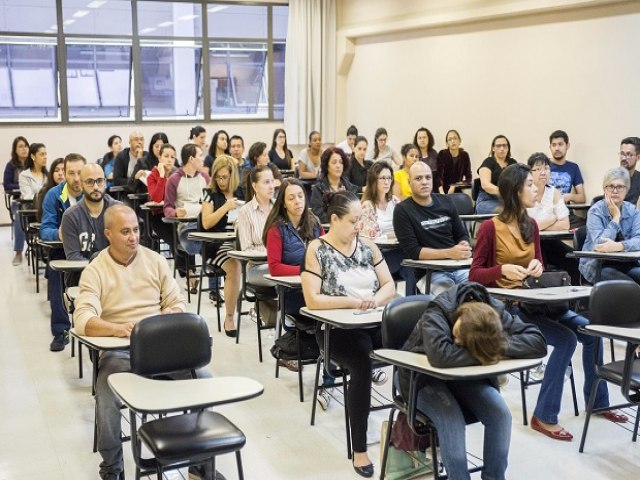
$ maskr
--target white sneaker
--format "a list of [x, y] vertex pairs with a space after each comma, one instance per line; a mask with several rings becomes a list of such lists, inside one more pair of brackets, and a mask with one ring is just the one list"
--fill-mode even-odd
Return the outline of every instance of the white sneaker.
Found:
[[328, 392], [324, 388], [320, 388], [318, 391], [316, 399], [323, 411], [327, 410], [331, 400], [331, 397]]
[[378, 386], [380, 386], [386, 383], [387, 379], [387, 374], [381, 369], [374, 369], [372, 372], [372, 377], [371, 375], [372, 382]]
[[529, 376], [531, 380], [536, 381], [541, 381], [544, 377], [545, 370], [547, 365], [543, 363], [534, 369], [530, 370]]

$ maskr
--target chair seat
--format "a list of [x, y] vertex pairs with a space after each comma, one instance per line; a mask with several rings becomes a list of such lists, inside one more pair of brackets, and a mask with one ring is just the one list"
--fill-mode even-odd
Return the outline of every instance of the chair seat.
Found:
[[[622, 383], [623, 370], [625, 362], [623, 361], [616, 361], [618, 362], [613, 362], [597, 367], [598, 375], [605, 379], [607, 381], [619, 385]], [[633, 366], [633, 371], [631, 377], [631, 388], [636, 389], [640, 389], [640, 360], [635, 360]]]
[[203, 461], [215, 456], [237, 451], [241, 449], [246, 443], [246, 438], [242, 431], [221, 414], [208, 411], [202, 411], [193, 413], [168, 417], [148, 422], [141, 426], [138, 433], [141, 438], [158, 461], [165, 464], [179, 461], [189, 458], [192, 462]]

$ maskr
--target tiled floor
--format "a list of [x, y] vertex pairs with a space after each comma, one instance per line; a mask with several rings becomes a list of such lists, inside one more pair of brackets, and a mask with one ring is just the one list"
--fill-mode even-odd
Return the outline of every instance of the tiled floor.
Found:
[[[49, 308], [46, 298], [46, 288], [36, 295], [34, 278], [26, 266], [12, 267], [9, 228], [0, 228], [0, 263], [1, 267], [0, 327], [0, 480], [78, 480], [97, 479], [99, 455], [91, 453], [93, 406], [88, 377], [78, 379], [76, 358], [70, 358], [70, 348], [61, 353], [49, 353]], [[342, 408], [334, 402], [326, 413], [319, 410], [315, 427], [309, 425], [313, 368], [305, 369], [305, 403], [298, 402], [297, 375], [283, 369], [279, 379], [274, 378], [274, 362], [268, 351], [272, 337], [266, 339], [264, 363], [258, 363], [255, 325], [245, 320], [240, 345], [217, 331], [215, 325], [215, 309], [207, 299], [204, 315], [209, 321], [214, 340], [212, 368], [214, 375], [247, 375], [263, 383], [266, 391], [260, 398], [219, 409], [246, 432], [248, 441], [243, 453], [246, 479], [360, 479], [353, 471], [346, 457]], [[631, 434], [619, 427], [600, 418], [592, 422], [585, 454], [578, 454], [578, 439], [570, 443], [555, 442], [521, 425], [519, 387], [513, 378], [503, 392], [514, 418], [508, 478], [533, 480], [552, 479], [640, 479], [640, 446], [631, 442]], [[574, 418], [571, 407], [570, 392], [567, 387], [561, 417], [562, 424], [578, 438], [581, 431], [584, 415]], [[476, 425], [468, 429], [468, 448], [476, 454], [482, 453], [482, 428]], [[230, 479], [237, 478], [232, 455], [219, 459], [219, 469]], [[379, 439], [380, 425], [387, 412], [377, 412], [370, 419], [370, 439]], [[129, 443], [124, 445], [127, 478], [134, 478]], [[379, 442], [370, 446], [370, 455], [379, 467]], [[580, 355], [575, 354], [577, 383], [581, 386]], [[537, 387], [528, 393], [530, 411], [534, 407]], [[620, 400], [619, 392], [611, 388], [611, 397]], [[167, 478], [182, 478], [178, 472]], [[90, 368], [86, 359], [85, 372]]]

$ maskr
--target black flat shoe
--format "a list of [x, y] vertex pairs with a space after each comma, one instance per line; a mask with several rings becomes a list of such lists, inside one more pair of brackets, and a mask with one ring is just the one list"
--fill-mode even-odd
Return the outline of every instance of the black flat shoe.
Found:
[[373, 477], [374, 473], [374, 466], [375, 465], [371, 464], [365, 466], [361, 466], [359, 467], [352, 464], [354, 469], [357, 474], [361, 476], [366, 478], [370, 478]]
[[235, 338], [237, 335], [237, 329], [235, 329], [227, 330], [226, 327], [223, 327], [226, 335], [229, 337]]

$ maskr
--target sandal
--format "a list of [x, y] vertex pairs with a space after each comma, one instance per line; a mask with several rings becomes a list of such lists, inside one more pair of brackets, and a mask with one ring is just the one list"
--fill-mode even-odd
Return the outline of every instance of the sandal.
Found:
[[280, 365], [284, 367], [293, 372], [298, 372], [299, 369], [297, 360], [291, 360], [279, 359], [278, 361], [279, 365]]
[[194, 295], [198, 293], [198, 288], [199, 280], [198, 282], [197, 278], [191, 286], [189, 286], [189, 290], [190, 294]]
[[625, 423], [628, 421], [628, 417], [625, 415], [612, 410], [611, 411], [607, 411], [596, 414], [612, 422], [617, 423]]
[[572, 441], [573, 437], [571, 433], [567, 431], [563, 428], [557, 431], [552, 431], [545, 428], [536, 417], [533, 416], [531, 419], [531, 428], [553, 439], [563, 441]]

